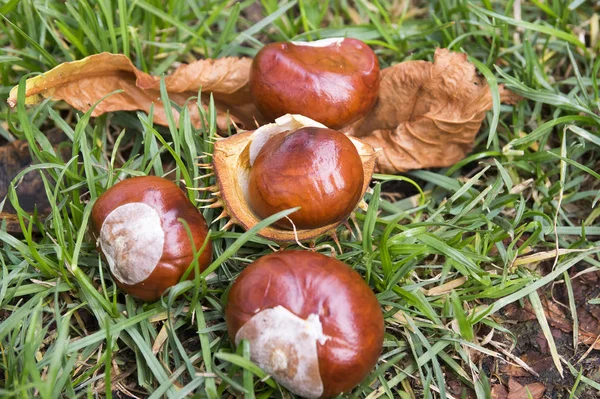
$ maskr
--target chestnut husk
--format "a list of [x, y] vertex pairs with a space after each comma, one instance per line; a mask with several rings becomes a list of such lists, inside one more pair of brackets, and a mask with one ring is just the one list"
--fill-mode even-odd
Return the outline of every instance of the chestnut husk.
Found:
[[[222, 207], [223, 211], [218, 218], [230, 217], [225, 229], [235, 224], [249, 230], [261, 221], [254, 213], [250, 207], [244, 193], [244, 183], [248, 178], [251, 166], [250, 159], [250, 146], [253, 140], [253, 131], [244, 131], [227, 138], [217, 140], [214, 147], [212, 165], [216, 178], [216, 185], [212, 188], [217, 199], [215, 203], [208, 205], [212, 208]], [[330, 235], [335, 237], [335, 229], [345, 220], [341, 220], [318, 228], [287, 230], [271, 226], [264, 228], [258, 232], [258, 236], [280, 243], [287, 243], [313, 241], [324, 235]], [[360, 199], [355, 207], [367, 207], [362, 198], [368, 189], [374, 169], [378, 152], [368, 144], [353, 137], [348, 137], [356, 148], [363, 164], [363, 184]], [[276, 119], [275, 125], [284, 126], [281, 131], [292, 130], [307, 126], [326, 127], [321, 124], [303, 116], [288, 114]]]

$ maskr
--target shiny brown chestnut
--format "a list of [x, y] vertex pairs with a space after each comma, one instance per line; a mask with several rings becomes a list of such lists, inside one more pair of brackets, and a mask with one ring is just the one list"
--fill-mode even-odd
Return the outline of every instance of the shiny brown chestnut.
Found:
[[[142, 300], [151, 301], [158, 299], [167, 288], [177, 284], [194, 259], [193, 246], [198, 252], [204, 243], [208, 233], [208, 227], [203, 217], [175, 183], [159, 177], [147, 176], [130, 178], [116, 184], [101, 195], [93, 206], [91, 217], [92, 230], [99, 250], [107, 261], [111, 274], [119, 287], [129, 294]], [[208, 243], [199, 258], [200, 270], [206, 269], [212, 258], [212, 246]], [[189, 227], [193, 239], [192, 243], [184, 225], [180, 220], [184, 220]]]
[[272, 120], [284, 114], [301, 114], [334, 129], [339, 129], [365, 116], [373, 106], [377, 98], [380, 80], [378, 59], [370, 47], [360, 40], [348, 38], [334, 38], [310, 42], [279, 42], [266, 45], [256, 55], [252, 64], [249, 83], [254, 102], [263, 115]]
[[225, 315], [229, 336], [237, 345], [243, 340], [249, 341], [251, 359], [278, 382], [294, 393], [307, 398], [331, 397], [350, 390], [361, 382], [374, 367], [382, 349], [384, 334], [384, 321], [379, 304], [373, 292], [357, 272], [338, 260], [311, 251], [284, 251], [261, 257], [242, 272], [232, 286], [225, 310]]
[[[304, 127], [297, 130], [289, 131], [271, 136], [264, 144], [255, 158], [250, 174], [248, 198], [250, 206], [260, 218], [265, 218], [283, 210], [299, 206], [302, 208], [289, 216], [296, 228], [303, 229], [312, 229], [338, 222], [348, 217], [355, 208], [361, 197], [363, 185], [363, 165], [357, 149], [347, 136], [335, 130], [317, 127]], [[293, 227], [287, 219], [282, 219], [275, 226], [289, 229]]]

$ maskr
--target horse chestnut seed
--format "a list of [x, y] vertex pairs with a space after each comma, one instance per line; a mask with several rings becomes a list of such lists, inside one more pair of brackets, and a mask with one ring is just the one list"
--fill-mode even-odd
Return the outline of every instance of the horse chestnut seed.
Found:
[[334, 38], [305, 43], [301, 42], [279, 42], [266, 45], [258, 52], [253, 61], [249, 81], [251, 94], [257, 107], [264, 116], [272, 120], [285, 114], [301, 114], [332, 128], [339, 129], [365, 116], [373, 106], [377, 98], [380, 80], [378, 59], [369, 46], [357, 39], [345, 38]]
[[[290, 219], [298, 229], [312, 229], [338, 222], [349, 216], [362, 196], [363, 182], [363, 164], [355, 146], [346, 135], [332, 129], [316, 127], [304, 127], [297, 130], [272, 135], [264, 143], [255, 158], [250, 173], [248, 188], [248, 198], [251, 209], [262, 219], [285, 209], [301, 206], [301, 209], [291, 214]], [[274, 226], [289, 229], [293, 227], [287, 219], [281, 219]]]
[[[152, 301], [158, 299], [167, 288], [177, 284], [194, 259], [193, 247], [198, 251], [202, 246], [208, 234], [208, 227], [203, 217], [176, 184], [163, 178], [149, 176], [129, 178], [116, 184], [101, 195], [93, 206], [91, 220], [93, 234], [97, 241], [97, 245], [107, 262], [111, 273], [119, 287], [129, 294], [143, 300]], [[212, 248], [209, 243], [199, 257], [200, 270], [205, 269], [212, 259]], [[193, 241], [193, 246], [184, 225], [180, 220], [184, 220], [189, 227]]]
[[267, 373], [293, 393], [308, 398], [331, 397], [347, 391], [359, 384], [375, 366], [383, 345], [384, 323], [380, 306], [374, 294], [358, 273], [345, 264], [333, 258], [309, 251], [284, 251], [261, 257], [242, 272], [232, 286], [225, 310], [225, 315], [229, 336], [237, 345], [243, 340], [249, 341], [251, 359]]

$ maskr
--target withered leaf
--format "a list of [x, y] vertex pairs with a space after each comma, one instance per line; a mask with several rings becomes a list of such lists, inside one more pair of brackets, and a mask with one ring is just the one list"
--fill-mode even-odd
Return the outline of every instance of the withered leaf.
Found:
[[[477, 75], [475, 67], [467, 61], [467, 54], [450, 52], [446, 49], [437, 49], [433, 63], [424, 61], [407, 61], [382, 70], [382, 81], [377, 103], [367, 116], [344, 130], [346, 133], [360, 137], [372, 145], [384, 149], [378, 161], [378, 171], [392, 173], [421, 168], [450, 166], [463, 158], [470, 149], [487, 111], [492, 108], [492, 96], [486, 81]], [[51, 96], [56, 100], [64, 100], [79, 110], [86, 111], [96, 102], [113, 91], [120, 89], [124, 92], [112, 95], [97, 106], [92, 116], [119, 110], [149, 110], [153, 103], [155, 108], [155, 123], [167, 124], [163, 106], [160, 102], [160, 78], [139, 71], [125, 55], [102, 53], [77, 61], [62, 64], [46, 73], [28, 80], [26, 90], [26, 103], [33, 104]], [[213, 93], [219, 113], [217, 122], [220, 129], [226, 129], [231, 118], [238, 127], [249, 129], [266, 122], [252, 102], [248, 87], [251, 59], [229, 57], [215, 60], [200, 60], [181, 66], [164, 80], [171, 100], [181, 106], [202, 87], [204, 93]], [[500, 86], [501, 102], [515, 103], [519, 97]], [[192, 123], [199, 124], [199, 115], [194, 104], [188, 104]], [[13, 88], [8, 101], [12, 107], [16, 104], [17, 88]]]
[[[541, 354], [535, 351], [531, 351], [520, 356], [521, 360], [537, 373], [541, 374], [549, 372], [554, 366], [551, 355]], [[512, 363], [503, 363], [500, 367], [500, 372], [511, 377], [527, 377], [532, 375], [528, 371], [516, 364]]]
[[[160, 101], [160, 77], [153, 76], [138, 70], [126, 56], [120, 54], [102, 53], [76, 61], [64, 63], [43, 74], [27, 80], [25, 104], [35, 104], [50, 96], [55, 100], [63, 100], [80, 111], [87, 111], [98, 101], [115, 90], [123, 90], [123, 92], [111, 95], [99, 104], [94, 110], [92, 116], [98, 116], [108, 112], [124, 110], [142, 110], [147, 112], [154, 103], [154, 122], [167, 126], [167, 121], [164, 106]], [[202, 86], [203, 100], [207, 101], [209, 93], [213, 93], [218, 112], [217, 122], [219, 129], [226, 129], [230, 119], [242, 127], [253, 127], [255, 118], [260, 120], [260, 115], [252, 103], [248, 89], [248, 83], [251, 59], [247, 58], [225, 57], [227, 58], [199, 60], [187, 65], [182, 65], [169, 76], [165, 78], [165, 84], [171, 101], [183, 106], [189, 98], [197, 95]], [[195, 104], [188, 104], [192, 124], [199, 124], [200, 116]], [[11, 90], [8, 102], [11, 107], [16, 106], [18, 87]], [[174, 109], [176, 120], [178, 115]]]
[[[463, 158], [471, 149], [476, 135], [479, 131], [486, 112], [492, 108], [492, 95], [486, 80], [477, 75], [474, 65], [467, 61], [467, 54], [451, 52], [446, 49], [436, 49], [433, 63], [425, 61], [407, 61], [382, 70], [382, 79], [377, 103], [367, 116], [346, 129], [347, 133], [361, 138], [373, 146], [384, 149], [378, 160], [378, 171], [386, 173], [395, 173], [415, 169], [450, 166]], [[512, 103], [518, 101], [518, 96], [500, 86], [501, 102]]]
[[12, 235], [18, 235], [22, 234], [22, 229], [17, 215], [15, 214], [4, 212], [0, 212], [0, 227], [4, 223], [7, 232]]
[[507, 399], [508, 393], [507, 389], [501, 384], [494, 384], [492, 387], [491, 391], [491, 395], [492, 399]]
[[[584, 278], [573, 279], [573, 290], [577, 307], [577, 315], [579, 322], [579, 341], [585, 345], [593, 345], [594, 349], [600, 349], [600, 340], [597, 339], [600, 335], [600, 305], [590, 305], [588, 302], [595, 294], [596, 287], [595, 280], [600, 280], [600, 273], [587, 273]], [[540, 297], [548, 321], [552, 327], [556, 328], [565, 333], [571, 333], [573, 328], [573, 323], [570, 317], [564, 309], [544, 296]], [[528, 300], [525, 300], [522, 308], [516, 305], [507, 307], [506, 313], [506, 317], [512, 320], [523, 321], [532, 320], [536, 319], [535, 312]]]
[[509, 378], [509, 391], [507, 399], [529, 399], [530, 397], [534, 399], [539, 399], [543, 398], [546, 388], [544, 384], [540, 383], [534, 383], [523, 386], [517, 382], [514, 378]]
[[531, 375], [529, 372], [520, 366], [514, 363], [503, 363], [500, 367], [500, 372], [501, 372], [505, 375], [507, 375], [513, 377], [526, 377]]

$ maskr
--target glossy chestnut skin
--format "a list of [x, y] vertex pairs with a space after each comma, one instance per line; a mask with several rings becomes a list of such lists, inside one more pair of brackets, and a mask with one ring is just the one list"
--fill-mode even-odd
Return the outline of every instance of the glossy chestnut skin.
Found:
[[238, 331], [254, 316], [263, 310], [282, 306], [301, 318], [306, 319], [312, 314], [318, 315], [324, 334], [332, 337], [323, 344], [317, 343], [318, 362], [323, 388], [322, 397], [331, 397], [350, 390], [360, 383], [374, 367], [382, 349], [384, 334], [384, 321], [379, 304], [373, 292], [358, 273], [342, 262], [318, 253], [307, 251], [283, 251], [261, 257], [242, 272], [234, 283], [228, 295], [228, 302], [225, 309], [225, 315], [229, 336], [234, 341]]
[[323, 47], [289, 42], [279, 42], [266, 45], [256, 55], [252, 64], [250, 78], [250, 88], [255, 104], [264, 116], [272, 120], [287, 113], [304, 115], [334, 129], [339, 129], [365, 116], [375, 103], [378, 93], [380, 80], [378, 59], [369, 46], [359, 40], [347, 38]]
[[[348, 137], [341, 133], [332, 129], [313, 127], [305, 127], [292, 132], [281, 133], [271, 137], [262, 147], [251, 168], [248, 189], [250, 206], [257, 216], [264, 218], [283, 210], [299, 206], [302, 208], [289, 216], [297, 229], [310, 229], [320, 227], [343, 220], [355, 209], [361, 197], [364, 177], [362, 162], [355, 147]], [[274, 226], [288, 229], [293, 228], [287, 219], [281, 219]]]
[[[125, 211], [120, 217], [120, 230], [115, 230], [103, 236], [101, 232], [106, 220], [110, 224], [117, 210], [133, 206], [142, 207], [156, 217], [160, 225], [155, 230], [164, 235], [158, 239], [164, 242], [161, 250], [150, 246], [139, 248], [140, 252], [157, 252], [160, 258], [149, 275], [142, 281], [132, 284], [124, 283], [111, 269], [111, 274], [119, 287], [129, 294], [142, 300], [153, 301], [159, 298], [167, 288], [176, 285], [193, 260], [193, 251], [192, 244], [184, 226], [178, 219], [185, 220], [191, 232], [196, 251], [200, 250], [208, 233], [208, 227], [204, 218], [188, 199], [182, 190], [171, 181], [155, 176], [129, 178], [116, 184], [101, 195], [93, 206], [91, 217], [91, 224], [94, 237], [97, 241], [98, 248], [106, 260], [108, 256], [102, 248], [103, 244], [111, 245], [112, 241], [122, 239], [125, 244], [117, 254], [117, 259], [127, 259], [129, 269], [117, 260], [115, 267], [125, 275], [129, 272], [134, 273], [133, 267], [153, 267], [145, 265], [132, 258], [136, 253], [132, 248], [140, 238], [142, 229], [127, 230], [127, 223], [144, 223], [144, 220], [135, 220], [138, 215]], [[201, 271], [208, 266], [212, 258], [212, 247], [209, 242], [199, 258], [199, 264]], [[192, 271], [190, 278], [194, 277]]]

